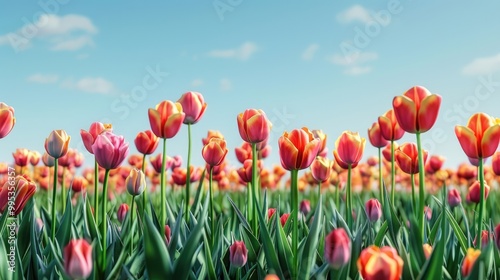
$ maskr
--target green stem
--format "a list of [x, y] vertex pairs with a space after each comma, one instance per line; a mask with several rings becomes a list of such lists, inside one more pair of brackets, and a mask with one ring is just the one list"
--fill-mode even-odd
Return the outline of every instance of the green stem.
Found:
[[424, 238], [424, 234], [425, 230], [424, 226], [425, 216], [424, 210], [425, 204], [425, 171], [424, 164], [423, 151], [421, 145], [421, 138], [420, 132], [416, 133], [418, 153], [419, 176], [419, 212], [421, 232], [422, 238]]
[[189, 223], [189, 209], [190, 193], [190, 189], [191, 181], [190, 183], [191, 177], [190, 179], [191, 173], [190, 167], [191, 149], [191, 125], [192, 124], [188, 123], [188, 145], [187, 166], [186, 174], [185, 199], [185, 215], [186, 223]]
[[385, 203], [383, 186], [382, 169], [382, 152], [381, 148], [378, 148], [378, 160], [379, 182], [380, 200], [382, 204]]
[[[142, 215], [146, 214], [144, 213], [150, 214], [148, 202], [147, 193], [147, 186], [146, 186], [142, 194], [143, 206], [143, 213], [140, 214]], [[144, 154], [143, 157], [142, 161], [142, 165], [141, 169], [144, 174], [145, 174], [145, 170], [146, 154]]]
[[292, 240], [293, 259], [292, 268], [292, 279], [296, 279], [298, 274], [298, 258], [299, 260], [298, 251], [298, 222], [299, 224], [298, 215], [299, 206], [298, 201], [298, 170], [291, 170], [291, 199], [293, 227]]
[[480, 249], [482, 244], [481, 239], [482, 229], [483, 223], [483, 219], [485, 204], [485, 194], [484, 173], [484, 166], [483, 159], [479, 157], [479, 171], [480, 193], [479, 212], [478, 225], [478, 229], [476, 235], [476, 240], [478, 240], [476, 243], [476, 248]]
[[213, 170], [212, 166], [210, 166], [209, 171], [209, 196], [210, 208], [211, 228], [211, 244], [212, 248], [213, 248], [215, 236], [214, 229], [215, 231], [215, 224], [213, 206], [213, 201], [212, 186], [213, 174]]
[[353, 231], [353, 226], [352, 228], [353, 223], [352, 210], [352, 197], [351, 180], [351, 176], [352, 166], [350, 163], [348, 166], [347, 186], [347, 192], [346, 203], [347, 209], [346, 214], [348, 226], [351, 231]]
[[[416, 201], [415, 190], [414, 174], [410, 174], [411, 185], [412, 191], [412, 208], [415, 209], [417, 205]], [[417, 217], [418, 219], [418, 216]]]
[[164, 226], [166, 223], [166, 191], [165, 178], [166, 156], [166, 138], [164, 138], [163, 141], [162, 160], [162, 164], [160, 178], [160, 184], [161, 192], [160, 199], [161, 203], [160, 230], [160, 234], [164, 239], [165, 237]]
[[340, 186], [340, 182], [338, 182], [335, 188], [335, 200], [337, 211], [341, 212], [340, 211], [340, 188], [339, 190]]
[[64, 213], [66, 204], [66, 198], [65, 181], [65, 173], [66, 169], [67, 168], [63, 167], [63, 170], [61, 178], [61, 189], [62, 213]]
[[257, 154], [257, 145], [256, 143], [252, 143], [252, 191], [254, 192], [255, 204], [252, 215], [252, 223], [253, 227], [252, 229], [255, 234], [257, 233], [258, 226], [257, 213], [258, 209], [260, 209], [260, 195], [259, 188], [257, 182], [257, 163], [258, 159]]
[[130, 246], [130, 254], [131, 256], [133, 252], [133, 248], [134, 232], [133, 222], [134, 220], [134, 210], [135, 200], [135, 196], [132, 196], [131, 208], [130, 217], [129, 222], [130, 220], [131, 230], [132, 228], [130, 235], [131, 233]]
[[94, 166], [94, 215], [96, 223], [97, 225], [99, 221], [98, 210], [98, 199], [99, 195], [98, 190], [98, 183], [99, 179], [98, 168], [98, 164], [96, 160], [95, 159]]
[[55, 241], [56, 225], [57, 227], [56, 216], [56, 198], [57, 186], [58, 162], [58, 158], [54, 158], [54, 176], [53, 189], [52, 200], [51, 219], [52, 223], [51, 232], [51, 241], [53, 242]]
[[394, 208], [395, 198], [395, 154], [394, 156], [395, 150], [394, 145], [394, 141], [391, 141], [391, 203]]
[[103, 198], [101, 216], [101, 228], [103, 249], [101, 257], [102, 262], [101, 267], [101, 273], [104, 275], [106, 269], [107, 259], [106, 261], [107, 245], [107, 221], [106, 217], [107, 205], [107, 197], [108, 179], [110, 170], [106, 169], [104, 177], [103, 186]]

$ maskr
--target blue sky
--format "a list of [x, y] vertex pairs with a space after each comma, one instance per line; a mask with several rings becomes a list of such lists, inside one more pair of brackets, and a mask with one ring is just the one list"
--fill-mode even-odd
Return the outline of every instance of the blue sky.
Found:
[[[100, 1], [43, 0], [29, 4], [11, 0], [0, 11], [0, 100], [15, 108], [17, 123], [10, 135], [0, 141], [0, 161], [12, 162], [11, 154], [18, 146], [43, 151], [44, 140], [53, 129], [65, 129], [72, 137], [71, 146], [84, 152], [88, 164], [93, 160], [83, 148], [79, 132], [95, 121], [111, 122], [116, 133], [124, 135], [135, 153], [133, 140], [137, 132], [149, 129], [147, 110], [163, 100], [177, 100], [185, 91], [197, 91], [203, 94], [208, 105], [204, 118], [193, 127], [194, 146], [193, 163], [201, 165], [201, 140], [211, 128], [225, 134], [230, 149], [229, 160], [236, 166], [234, 148], [242, 143], [237, 130], [236, 115], [248, 108], [262, 108], [274, 124], [270, 141], [273, 151], [266, 165], [279, 164], [277, 140], [283, 131], [305, 126], [327, 132], [330, 159], [335, 140], [343, 130], [359, 131], [366, 138], [367, 130], [378, 117], [391, 107], [392, 98], [415, 85], [421, 85], [444, 97], [439, 117], [433, 130], [423, 135], [423, 140], [430, 152], [446, 156], [446, 166], [455, 167], [466, 159], [452, 130], [456, 124], [465, 125], [469, 116], [479, 110], [500, 117], [500, 38], [498, 34], [500, 1], [464, 2], [459, 5], [451, 1], [374, 1], [311, 4], [303, 1], [252, 1], [244, 0], [186, 1], [153, 1], [146, 3], [135, 1]], [[183, 127], [177, 137], [166, 142], [168, 155], [186, 155], [187, 128]], [[367, 144], [365, 157], [376, 154], [376, 150]], [[413, 135], [406, 135], [404, 141], [415, 141]]]

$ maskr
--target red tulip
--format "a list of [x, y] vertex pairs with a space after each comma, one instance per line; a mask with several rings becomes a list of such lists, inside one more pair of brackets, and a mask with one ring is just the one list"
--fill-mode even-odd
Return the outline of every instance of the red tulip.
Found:
[[456, 189], [453, 188], [448, 191], [448, 203], [452, 208], [457, 206], [460, 205], [461, 201], [461, 199], [460, 192]]
[[500, 176], [500, 152], [495, 152], [492, 159], [492, 168], [495, 175]]
[[[403, 145], [399, 146], [397, 150], [395, 150], [395, 158], [398, 165], [402, 171], [408, 174], [415, 174], [419, 173], [418, 156], [418, 152], [417, 145], [413, 143], [404, 143]], [[427, 151], [423, 151], [424, 159], [424, 163], [427, 159], [427, 155], [428, 155]]]
[[98, 135], [106, 131], [112, 132], [112, 125], [110, 124], [104, 124], [100, 122], [95, 122], [91, 124], [88, 132], [84, 130], [80, 130], [80, 134], [85, 147], [89, 153], [93, 154], [92, 147]]
[[171, 101], [165, 100], [158, 104], [155, 109], [150, 108], [148, 111], [148, 115], [150, 123], [151, 129], [156, 136], [160, 138], [166, 139], [173, 138], [177, 134], [181, 127], [185, 118], [185, 114], [183, 111], [182, 105], [179, 103], [175, 103]]
[[119, 207], [117, 211], [117, 218], [120, 223], [123, 223], [127, 214], [129, 210], [129, 208], [128, 204], [124, 203], [122, 203]]
[[378, 118], [378, 122], [380, 133], [383, 139], [390, 141], [394, 141], [398, 140], [402, 138], [405, 132], [400, 126], [398, 122], [395, 114], [393, 109], [390, 109], [383, 115]]
[[325, 248], [324, 252], [326, 261], [330, 264], [333, 268], [338, 269], [345, 265], [349, 262], [351, 255], [351, 241], [345, 230], [342, 227], [337, 229], [333, 229], [325, 238]]
[[[469, 202], [478, 203], [480, 202], [480, 183], [479, 181], [475, 181], [469, 188], [467, 196]], [[488, 196], [490, 190], [490, 186], [487, 185], [485, 181], [484, 183], [484, 199], [486, 200]]]
[[0, 188], [0, 213], [4, 213], [4, 211], [11, 216], [17, 216], [23, 209], [25, 205], [31, 197], [35, 194], [36, 188], [36, 184], [26, 175], [19, 175], [13, 178], [11, 177], [4, 183], [2, 188]]
[[68, 150], [69, 146], [70, 138], [64, 130], [55, 130], [50, 133], [50, 134], [48, 138], [46, 138], [45, 143], [45, 149], [48, 154], [52, 157], [56, 159], [60, 158], [66, 154]]
[[343, 169], [347, 169], [349, 165], [353, 168], [357, 166], [362, 157], [364, 150], [366, 142], [365, 138], [360, 137], [359, 133], [355, 132], [345, 131], [338, 138], [335, 143], [336, 149], [334, 152], [334, 157], [337, 162]]
[[209, 142], [203, 147], [202, 151], [202, 155], [207, 164], [211, 166], [211, 167], [215, 166], [219, 166], [224, 160], [227, 154], [228, 150], [226, 147], [226, 141], [223, 139], [214, 137], [209, 140]]
[[432, 155], [426, 163], [425, 165], [425, 169], [426, 173], [430, 174], [434, 174], [435, 173], [441, 169], [444, 163], [444, 157], [436, 155]]
[[185, 117], [183, 123], [186, 124], [195, 124], [200, 120], [204, 113], [207, 106], [201, 93], [195, 92], [190, 91], [183, 94], [177, 102], [180, 103], [185, 114]]
[[308, 129], [304, 127], [305, 128], [292, 130], [290, 133], [286, 132], [280, 137], [278, 141], [280, 158], [283, 168], [290, 170], [297, 170], [304, 169], [310, 166], [315, 157], [317, 156], [320, 145], [319, 139], [313, 137], [313, 134]]
[[93, 267], [92, 250], [92, 246], [84, 239], [79, 239], [77, 240], [71, 240], [68, 244], [64, 249], [64, 268], [66, 273], [70, 278], [75, 279], [85, 279], [89, 277], [92, 271]]
[[290, 215], [290, 213], [284, 213], [280, 218], [280, 222], [282, 226], [283, 227], [284, 227]]
[[357, 261], [357, 267], [361, 275], [364, 280], [377, 280], [381, 279], [388, 280], [400, 280], [402, 275], [404, 262], [403, 261], [395, 249], [387, 246], [380, 248], [374, 245], [372, 245], [362, 251], [358, 260]]
[[372, 222], [376, 222], [377, 221], [381, 218], [382, 214], [382, 210], [380, 202], [377, 199], [373, 198], [367, 201], [365, 205], [366, 212], [370, 221]]
[[272, 219], [270, 218], [275, 214], [276, 210], [275, 208], [269, 208], [268, 211], [268, 219]]
[[[382, 150], [382, 154], [385, 160], [389, 162], [391, 161], [391, 145], [390, 143]], [[394, 150], [396, 151], [398, 149], [399, 145], [397, 142], [393, 142], [394, 146]]]
[[166, 241], [167, 244], [169, 244], [171, 239], [171, 230], [169, 226], [170, 225], [165, 225], [164, 229]]
[[134, 140], [134, 143], [137, 149], [141, 154], [148, 155], [152, 154], [156, 149], [158, 145], [159, 141], [159, 138], [150, 130], [145, 130], [147, 131], [139, 132]]
[[230, 246], [229, 251], [230, 249], [230, 264], [235, 267], [239, 268], [244, 266], [246, 264], [247, 260], [247, 252], [248, 252], [244, 242], [242, 241], [234, 241], [234, 243]]
[[468, 276], [472, 270], [477, 259], [480, 255], [482, 251], [474, 249], [473, 248], [469, 248], [465, 257], [462, 264], [462, 268], [461, 270], [464, 277]]
[[475, 159], [484, 159], [493, 155], [498, 147], [500, 139], [500, 125], [496, 123], [496, 120], [492, 117], [484, 113], [476, 113], [469, 119], [466, 127], [462, 126], [455, 126], [455, 133], [465, 154], [470, 158]]
[[15, 125], [14, 108], [2, 102], [0, 102], [0, 139], [4, 138], [5, 137], [10, 133], [14, 126]]
[[129, 144], [125, 141], [123, 136], [116, 135], [111, 132], [105, 132], [99, 135], [98, 135], [92, 147], [95, 158], [98, 164], [103, 168], [108, 170], [117, 168], [123, 161], [127, 157], [129, 150]]
[[382, 134], [380, 125], [378, 122], [374, 122], [371, 127], [371, 128], [368, 129], [369, 142], [370, 140], [371, 145], [377, 148], [381, 148], [385, 147], [388, 143], [388, 141], [384, 138]]
[[71, 184], [71, 189], [72, 187], [73, 192], [78, 193], [80, 192], [86, 187], [87, 181], [84, 177], [80, 176], [76, 176], [73, 180]]
[[414, 86], [407, 91], [401, 96], [396, 96], [393, 100], [393, 107], [396, 118], [399, 124], [403, 130], [409, 133], [422, 133], [430, 130], [436, 121], [441, 103], [441, 96], [436, 94], [432, 94], [425, 88], [421, 86]]
[[300, 212], [304, 214], [304, 215], [308, 215], [308, 214], [311, 210], [310, 201], [306, 199], [305, 199], [301, 201], [299, 207]]
[[242, 167], [238, 169], [237, 168], [237, 173], [243, 182], [247, 183], [251, 182], [252, 178], [252, 159], [248, 159], [246, 160], [245, 160]]
[[328, 159], [328, 158], [317, 156], [311, 165], [311, 172], [312, 176], [317, 182], [321, 182], [321, 183], [325, 182], [330, 179], [330, 178], [332, 171], [332, 166], [333, 162]]
[[18, 148], [13, 154], [15, 164], [21, 167], [23, 167], [27, 166], [29, 161], [30, 161], [30, 152], [28, 149], [22, 148]]
[[247, 109], [245, 112], [241, 113], [237, 116], [237, 120], [238, 128], [241, 138], [246, 142], [251, 143], [258, 143], [266, 140], [269, 136], [270, 131], [271, 127], [271, 123], [267, 118], [266, 114], [261, 110], [251, 109]]

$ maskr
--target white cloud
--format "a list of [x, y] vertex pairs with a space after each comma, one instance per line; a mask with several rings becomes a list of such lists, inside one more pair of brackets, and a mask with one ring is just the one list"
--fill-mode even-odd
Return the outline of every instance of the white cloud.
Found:
[[85, 77], [75, 81], [76, 80], [72, 78], [68, 78], [61, 82], [60, 85], [62, 88], [73, 89], [78, 90], [84, 92], [91, 93], [110, 94], [114, 92], [115, 90], [114, 84], [101, 77]]
[[220, 80], [220, 90], [223, 91], [228, 91], [232, 89], [232, 84], [230, 80], [226, 78], [224, 78]]
[[202, 85], [203, 85], [203, 80], [199, 79], [196, 79], [192, 81], [191, 84], [192, 87], [198, 87]]
[[302, 54], [302, 59], [306, 61], [309, 61], [313, 59], [315, 55], [319, 48], [319, 45], [317, 44], [311, 44], [306, 48]]
[[500, 53], [494, 56], [477, 58], [468, 64], [462, 69], [462, 73], [466, 75], [484, 75], [493, 73], [500, 70]]
[[334, 54], [327, 57], [327, 60], [336, 65], [344, 66], [344, 73], [351, 75], [358, 75], [365, 74], [371, 72], [372, 68], [366, 65], [367, 63], [378, 59], [378, 54], [374, 52], [357, 52], [347, 56], [346, 55]]
[[92, 41], [91, 36], [97, 33], [97, 29], [89, 18], [79, 15], [71, 14], [64, 16], [60, 16], [52, 14], [43, 14], [35, 23], [28, 23], [16, 31], [5, 34], [0, 36], [0, 45], [11, 45], [17, 51], [23, 50], [28, 48], [32, 45], [32, 41], [35, 39], [48, 41], [50, 45], [50, 49], [57, 50], [76, 50], [88, 45]]
[[79, 37], [61, 41], [57, 43], [51, 47], [51, 50], [56, 51], [74, 51], [82, 48], [86, 46], [94, 46], [94, 43], [91, 37], [87, 35], [84, 35]]
[[242, 60], [246, 60], [250, 58], [258, 49], [258, 47], [255, 43], [251, 42], [246, 42], [239, 47], [234, 49], [217, 50], [213, 50], [208, 53], [208, 55], [212, 57], [223, 58], [232, 58]]
[[366, 23], [372, 20], [372, 17], [370, 13], [367, 9], [362, 6], [358, 4], [350, 7], [337, 15], [337, 20], [342, 23], [348, 23], [356, 21], [363, 22], [361, 23]]
[[59, 76], [55, 74], [42, 74], [38, 73], [30, 76], [26, 79], [28, 82], [33, 83], [50, 84], [58, 82], [59, 78]]

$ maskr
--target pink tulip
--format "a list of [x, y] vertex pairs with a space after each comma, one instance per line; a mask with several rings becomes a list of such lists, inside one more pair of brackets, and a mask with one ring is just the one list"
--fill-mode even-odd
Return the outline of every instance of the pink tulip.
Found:
[[185, 117], [183, 123], [186, 124], [195, 124], [200, 120], [203, 115], [205, 111], [207, 106], [201, 93], [195, 92], [190, 91], [183, 94], [177, 102], [180, 103], [185, 114]]
[[127, 156], [129, 151], [129, 144], [125, 141], [123, 136], [116, 135], [111, 132], [105, 132], [99, 135], [98, 135], [92, 147], [93, 152], [95, 156], [96, 161], [101, 167], [108, 170], [117, 168], [124, 160]]
[[342, 227], [337, 229], [333, 229], [325, 238], [325, 251], [324, 249], [325, 258], [332, 268], [338, 269], [345, 265], [349, 262], [351, 255], [351, 241], [345, 230]]
[[110, 124], [104, 124], [99, 122], [95, 122], [90, 125], [89, 131], [81, 130], [80, 129], [80, 134], [85, 147], [89, 153], [93, 154], [92, 146], [94, 143], [98, 135], [106, 131], [112, 132], [112, 125]]
[[246, 264], [247, 260], [247, 252], [248, 252], [244, 242], [242, 241], [234, 241], [234, 242], [230, 247], [230, 264], [237, 268], [242, 267]]
[[5, 137], [10, 133], [14, 126], [16, 120], [14, 116], [14, 108], [2, 102], [0, 102], [0, 139], [4, 138]]
[[68, 244], [64, 249], [64, 267], [66, 274], [70, 277], [74, 279], [85, 279], [89, 277], [91, 273], [93, 268], [92, 251], [92, 247], [86, 240], [82, 239], [76, 240], [71, 240]]

